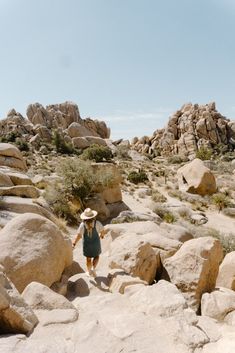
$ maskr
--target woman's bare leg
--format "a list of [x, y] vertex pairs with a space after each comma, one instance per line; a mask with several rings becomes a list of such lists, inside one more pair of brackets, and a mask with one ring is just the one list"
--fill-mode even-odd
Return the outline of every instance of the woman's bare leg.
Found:
[[93, 261], [93, 268], [95, 271], [95, 269], [97, 265], [99, 260], [99, 256], [98, 256], [94, 258]]
[[92, 259], [88, 257], [86, 257], [86, 263], [87, 269], [89, 273], [91, 272], [92, 264]]

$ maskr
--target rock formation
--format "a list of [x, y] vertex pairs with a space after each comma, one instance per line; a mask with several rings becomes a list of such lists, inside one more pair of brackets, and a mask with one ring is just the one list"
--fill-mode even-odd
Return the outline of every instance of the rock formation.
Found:
[[190, 103], [183, 105], [181, 109], [175, 112], [169, 119], [169, 121], [165, 129], [156, 130], [151, 137], [145, 136], [138, 138], [135, 137], [132, 141], [132, 147], [139, 152], [167, 156], [178, 154], [183, 156], [187, 156], [191, 159], [195, 157], [195, 154], [198, 149], [203, 146], [212, 148], [220, 144], [228, 147], [229, 148], [234, 148], [235, 144], [235, 123], [226, 118], [217, 111], [214, 102], [209, 104], [203, 105], [194, 104]]
[[[66, 142], [73, 143], [74, 146], [82, 149], [89, 146], [90, 144], [95, 143], [106, 145], [103, 139], [109, 138], [110, 134], [110, 130], [103, 121], [94, 120], [90, 118], [82, 119], [77, 105], [71, 102], [64, 102], [66, 103], [50, 105], [43, 107], [40, 103], [30, 104], [27, 109], [27, 119], [13, 109], [9, 111], [7, 118], [0, 121], [0, 137], [11, 142], [24, 141], [28, 143], [34, 149], [38, 149], [45, 143], [51, 143], [53, 135], [52, 132], [53, 130], [58, 132]], [[88, 136], [95, 139], [87, 140], [85, 145], [78, 142], [77, 138], [84, 138]]]

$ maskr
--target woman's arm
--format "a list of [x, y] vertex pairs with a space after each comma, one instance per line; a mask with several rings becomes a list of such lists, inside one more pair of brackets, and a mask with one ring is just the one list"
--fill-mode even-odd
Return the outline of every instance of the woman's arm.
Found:
[[76, 237], [72, 243], [73, 249], [75, 247], [77, 242], [82, 238], [82, 236], [79, 232]]
[[107, 233], [108, 231], [108, 229], [102, 229], [99, 234], [99, 235], [102, 240]]

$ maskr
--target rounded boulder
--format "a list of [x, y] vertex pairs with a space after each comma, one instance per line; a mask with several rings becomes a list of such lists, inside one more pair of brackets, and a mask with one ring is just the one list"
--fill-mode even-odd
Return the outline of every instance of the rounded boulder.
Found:
[[31, 213], [24, 213], [11, 220], [0, 232], [0, 246], [1, 250], [0, 257], [0, 263], [4, 266], [7, 275], [15, 285], [19, 292], [22, 292], [27, 285], [33, 281], [41, 283], [50, 287], [55, 282], [59, 280], [64, 269], [72, 263], [72, 247], [70, 239], [62, 234], [62, 233], [56, 225], [47, 219], [39, 215]]

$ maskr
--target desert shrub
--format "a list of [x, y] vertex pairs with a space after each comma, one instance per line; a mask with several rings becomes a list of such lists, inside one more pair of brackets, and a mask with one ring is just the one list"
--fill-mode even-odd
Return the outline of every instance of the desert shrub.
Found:
[[168, 157], [167, 162], [170, 164], [181, 164], [183, 162], [183, 158], [179, 155], [176, 155]]
[[48, 203], [50, 205], [54, 212], [58, 217], [66, 219], [69, 223], [74, 223], [76, 220], [76, 215], [71, 208], [69, 203], [70, 197], [68, 191], [64, 188], [62, 184], [58, 182], [55, 182], [47, 187], [45, 191], [44, 196]]
[[110, 148], [106, 146], [96, 145], [98, 144], [94, 144], [84, 150], [81, 156], [82, 159], [87, 160], [92, 160], [96, 162], [97, 163], [105, 161], [110, 161], [112, 158], [113, 157], [112, 152]]
[[152, 207], [153, 212], [157, 214], [163, 220], [168, 223], [172, 223], [176, 222], [177, 218], [175, 214], [174, 214], [167, 208], [161, 205], [157, 204]]
[[167, 198], [162, 194], [156, 190], [155, 189], [152, 193], [151, 200], [152, 198], [152, 201], [156, 202], [163, 203], [167, 201]]
[[212, 156], [213, 152], [210, 148], [203, 146], [201, 147], [200, 147], [196, 153], [196, 158], [198, 158], [202, 160], [210, 160]]
[[192, 213], [190, 209], [191, 208], [185, 207], [187, 206], [183, 206], [179, 208], [178, 209], [177, 211], [180, 217], [186, 220], [190, 220], [191, 213]]
[[16, 144], [20, 151], [29, 151], [29, 145], [28, 145], [27, 141], [21, 139], [17, 139]]
[[221, 193], [217, 193], [213, 195], [211, 199], [212, 199], [212, 202], [218, 209], [220, 211], [226, 207], [228, 207], [230, 203], [229, 199], [228, 198], [225, 194], [220, 192]]
[[163, 218], [164, 221], [168, 223], [173, 223], [177, 221], [177, 219], [173, 213], [169, 212], [165, 213], [165, 214]]
[[74, 149], [72, 145], [64, 141], [64, 139], [59, 133], [56, 129], [53, 134], [53, 137], [52, 141], [56, 148], [56, 151], [59, 153], [66, 154], [70, 154], [74, 153]]
[[19, 137], [19, 134], [13, 131], [11, 132], [10, 132], [4, 136], [1, 136], [0, 140], [2, 140], [0, 141], [6, 143], [11, 142], [15, 142], [16, 138]]
[[57, 216], [62, 217], [69, 221], [71, 223], [76, 220], [77, 209], [73, 207], [73, 200], [78, 201], [82, 208], [85, 199], [95, 194], [95, 192], [103, 190], [107, 187], [111, 186], [117, 182], [116, 177], [111, 171], [101, 170], [103, 171], [94, 171], [90, 161], [86, 161], [72, 158], [67, 158], [61, 161], [57, 169], [57, 172], [61, 179], [56, 181], [46, 188], [44, 196]]
[[205, 237], [210, 236], [215, 238], [219, 240], [223, 248], [224, 256], [229, 253], [233, 251], [235, 251], [235, 236], [233, 233], [225, 234], [224, 234], [217, 230], [213, 228], [201, 228], [200, 226], [199, 232], [195, 234], [194, 232], [194, 236], [197, 237]]
[[138, 173], [137, 171], [131, 171], [128, 175], [127, 179], [131, 182], [135, 184], [137, 184], [148, 180], [148, 176], [147, 175], [143, 170], [139, 169]]

